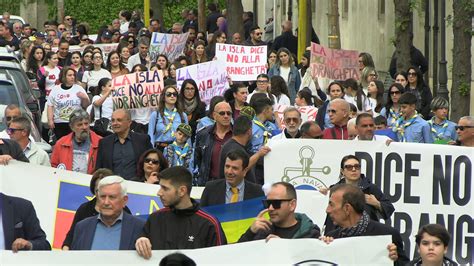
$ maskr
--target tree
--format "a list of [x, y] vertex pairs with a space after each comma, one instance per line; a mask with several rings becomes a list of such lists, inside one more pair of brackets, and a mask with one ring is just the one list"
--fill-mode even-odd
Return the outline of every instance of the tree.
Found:
[[204, 33], [207, 29], [206, 28], [206, 7], [205, 0], [198, 0], [198, 27], [200, 31], [204, 31]]
[[159, 19], [162, 24], [163, 24], [163, 12], [164, 14], [163, 7], [163, 1], [155, 1], [151, 0], [150, 3], [150, 7], [153, 12], [153, 19]]
[[470, 94], [471, 84], [470, 86], [472, 71], [471, 58], [472, 26], [472, 18], [474, 11], [474, 5], [471, 0], [455, 0], [453, 3], [453, 33], [454, 37], [453, 46], [453, 60], [452, 77], [451, 100], [451, 120], [456, 121], [461, 117], [469, 114], [470, 104]]
[[[339, 24], [339, 23], [338, 0], [331, 0], [329, 4], [328, 21], [329, 30], [328, 39], [329, 47], [335, 49], [341, 49], [340, 31]], [[311, 30], [311, 28], [308, 29]]]
[[[240, 0], [228, 0], [226, 1], [227, 5], [227, 11], [228, 9], [227, 18], [228, 32], [230, 33], [234, 33], [239, 32], [243, 39], [244, 34], [243, 21], [242, 17], [243, 15], [243, 8], [242, 1]], [[232, 38], [229, 35], [228, 38]]]
[[397, 71], [404, 71], [409, 68], [411, 64], [410, 49], [412, 45], [412, 13], [410, 5], [410, 0], [394, 0], [395, 10], [395, 37], [396, 35], [395, 43], [396, 45], [395, 56], [397, 64], [396, 65]]

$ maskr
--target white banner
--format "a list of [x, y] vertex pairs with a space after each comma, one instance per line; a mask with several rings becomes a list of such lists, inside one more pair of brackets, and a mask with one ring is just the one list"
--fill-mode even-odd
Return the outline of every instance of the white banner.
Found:
[[189, 34], [189, 32], [180, 34], [167, 34], [163, 33], [153, 32], [150, 44], [149, 52], [150, 56], [151, 62], [155, 62], [159, 54], [163, 54], [167, 56], [169, 62], [174, 62], [174, 60], [178, 58], [184, 51]]
[[267, 62], [267, 46], [247, 46], [226, 44], [216, 43], [216, 57], [219, 62], [223, 63], [229, 76], [231, 77], [232, 81], [247, 81], [256, 80], [257, 76], [262, 73], [266, 74], [267, 70], [266, 66]]
[[[194, 260], [197, 265], [328, 265], [390, 265], [394, 264], [389, 260], [386, 247], [391, 241], [391, 236], [373, 236], [371, 237], [355, 237], [343, 239], [338, 239], [328, 245], [316, 239], [297, 239], [293, 240], [281, 239], [272, 239], [267, 243], [263, 240], [209, 248], [190, 250], [178, 250], [182, 253]], [[0, 262], [2, 266], [13, 265], [84, 265], [88, 266], [99, 265], [159, 265], [160, 260], [165, 256], [176, 251], [170, 250], [164, 251], [154, 251], [152, 256], [148, 261], [140, 257], [133, 251], [103, 251], [99, 252], [87, 251], [47, 252], [35, 251], [15, 253], [7, 251], [0, 252]]]
[[375, 183], [393, 203], [395, 211], [388, 223], [400, 231], [405, 245], [405, 250], [413, 256], [416, 246], [414, 237], [421, 226], [430, 223], [444, 224], [452, 236], [447, 255], [462, 265], [473, 261], [473, 248], [474, 226], [473, 222], [474, 206], [473, 193], [474, 189], [473, 168], [474, 148], [429, 144], [392, 143], [388, 147], [382, 142], [323, 140], [293, 140], [272, 140], [268, 143], [272, 150], [265, 158], [265, 180], [269, 182], [286, 181], [301, 189], [315, 189], [332, 185], [339, 180], [341, 158], [352, 153], [361, 159], [362, 173]]
[[[104, 61], [105, 63], [109, 53], [117, 49], [118, 43], [105, 43], [103, 44], [93, 44], [93, 46], [101, 49], [103, 53], [104, 57], [105, 55]], [[84, 46], [74, 45], [69, 47], [69, 52], [71, 53], [75, 51], [80, 51], [82, 54], [83, 50], [88, 46]], [[59, 51], [58, 50], [58, 47], [52, 47], [52, 51], [55, 52]]]
[[211, 61], [203, 63], [197, 64], [177, 69], [176, 71], [177, 87], [181, 88], [183, 81], [187, 79], [193, 79], [197, 84], [200, 95], [200, 99], [208, 105], [209, 105], [211, 98], [217, 95], [223, 96], [225, 90], [229, 89], [228, 79], [226, 70], [222, 67], [218, 61]]

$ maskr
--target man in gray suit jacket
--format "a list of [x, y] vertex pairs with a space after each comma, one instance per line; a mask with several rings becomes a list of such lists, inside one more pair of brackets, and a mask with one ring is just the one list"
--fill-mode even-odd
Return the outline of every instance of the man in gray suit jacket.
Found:
[[207, 182], [201, 198], [200, 205], [203, 207], [207, 206], [239, 202], [245, 200], [256, 198], [265, 196], [260, 185], [244, 180], [245, 177], [248, 170], [249, 161], [249, 157], [243, 150], [235, 150], [228, 153], [225, 160], [224, 169], [224, 175], [225, 179], [220, 179]]
[[101, 180], [98, 185], [98, 195], [99, 215], [84, 219], [76, 225], [74, 232], [74, 236], [70, 250], [135, 250], [135, 242], [138, 238], [146, 222], [122, 211], [128, 201], [127, 190], [124, 179], [119, 176], [108, 176]]

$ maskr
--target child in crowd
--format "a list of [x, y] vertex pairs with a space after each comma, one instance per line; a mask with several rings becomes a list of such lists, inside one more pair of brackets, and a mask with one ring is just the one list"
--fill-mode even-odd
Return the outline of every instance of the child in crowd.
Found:
[[177, 166], [183, 166], [187, 168], [193, 174], [193, 149], [191, 145], [188, 140], [192, 135], [192, 131], [191, 127], [187, 124], [181, 123], [178, 127], [175, 133], [175, 141], [171, 144], [165, 148], [163, 153], [168, 162], [170, 167]]

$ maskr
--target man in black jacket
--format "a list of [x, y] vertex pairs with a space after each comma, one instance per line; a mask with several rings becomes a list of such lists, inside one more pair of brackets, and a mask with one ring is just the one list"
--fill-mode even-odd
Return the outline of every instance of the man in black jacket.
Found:
[[[256, 219], [249, 228], [240, 238], [238, 242], [244, 242], [263, 239], [280, 238], [290, 239], [309, 238], [318, 238], [320, 235], [320, 230], [318, 226], [314, 224], [305, 214], [299, 213], [295, 213], [297, 202], [296, 190], [290, 183], [282, 182], [278, 182], [272, 185], [271, 189], [263, 203], [266, 209], [260, 212]], [[270, 220], [263, 217], [265, 213], [269, 214]]]
[[176, 249], [192, 249], [223, 245], [227, 243], [226, 238], [219, 222], [216, 218], [200, 209], [198, 204], [195, 200], [190, 198], [190, 193], [192, 185], [192, 175], [185, 167], [179, 166], [175, 166], [167, 169], [159, 173], [160, 183], [160, 188], [158, 195], [165, 207], [150, 215], [143, 229], [142, 237], [137, 240], [135, 246], [138, 254], [148, 260], [152, 255], [151, 250]]
[[358, 187], [347, 184], [339, 184], [330, 188], [330, 199], [326, 211], [331, 218], [333, 222], [340, 227], [330, 232], [325, 232], [325, 236], [320, 238], [327, 243], [331, 243], [334, 239], [339, 238], [359, 236], [392, 235], [392, 242], [387, 247], [389, 254], [389, 258], [394, 261], [394, 265], [405, 265], [409, 260], [405, 253], [401, 236], [399, 231], [387, 225], [371, 220], [368, 214], [364, 211], [365, 207], [365, 194]]
[[200, 204], [204, 207], [206, 206], [224, 204], [239, 202], [241, 201], [264, 196], [264, 194], [261, 186], [248, 181], [244, 179], [248, 170], [249, 162], [249, 157], [245, 151], [246, 150], [234, 149], [235, 150], [228, 152], [224, 158], [224, 175], [225, 179], [220, 179], [207, 182], [201, 198]]
[[7, 165], [9, 161], [13, 159], [25, 162], [29, 162], [28, 158], [26, 157], [18, 143], [12, 140], [8, 139], [4, 139], [0, 138], [0, 165]]
[[111, 170], [116, 174], [128, 180], [136, 176], [137, 163], [140, 156], [147, 150], [152, 148], [150, 138], [148, 135], [130, 131], [131, 121], [131, 115], [129, 110], [123, 109], [118, 109], [112, 113], [111, 127], [114, 133], [100, 140], [99, 145], [97, 158], [96, 169], [103, 168], [107, 168]]

